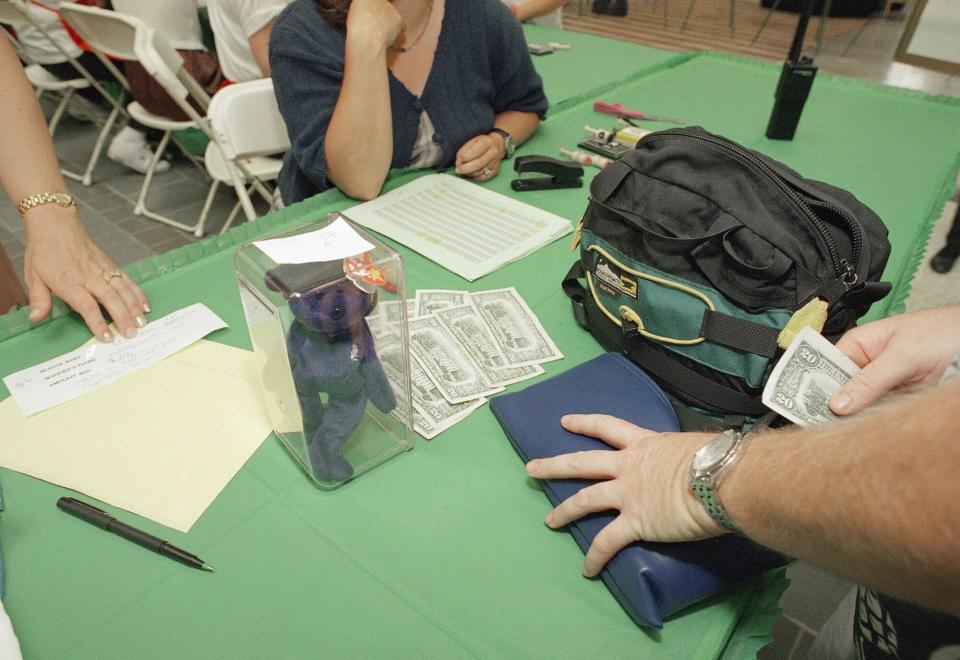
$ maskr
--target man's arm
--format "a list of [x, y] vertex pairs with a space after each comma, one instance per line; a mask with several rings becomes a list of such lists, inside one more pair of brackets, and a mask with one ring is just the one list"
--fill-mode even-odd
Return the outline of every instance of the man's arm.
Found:
[[[949, 612], [960, 612], [960, 513], [955, 494], [960, 474], [960, 432], [955, 413], [960, 396], [960, 381], [892, 400], [842, 423], [814, 428], [766, 431], [749, 438], [741, 456], [721, 482], [719, 493], [728, 514], [746, 535], [769, 547], [829, 568], [891, 595]], [[594, 415], [570, 415], [561, 420], [568, 430], [601, 438], [622, 451], [583, 452], [528, 462], [527, 473], [536, 478], [605, 478], [562, 503], [546, 517], [548, 526], [559, 527], [590, 512], [615, 509], [622, 514], [597, 536], [585, 562], [585, 574], [594, 575], [622, 547], [633, 540], [664, 541], [696, 540], [723, 533], [690, 491], [688, 470], [694, 453], [710, 437], [700, 433], [655, 434], [610, 417]]]

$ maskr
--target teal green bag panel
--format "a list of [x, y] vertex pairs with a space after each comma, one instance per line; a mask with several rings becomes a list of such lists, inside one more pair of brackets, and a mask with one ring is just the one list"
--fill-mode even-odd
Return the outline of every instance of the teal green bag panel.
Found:
[[[728, 301], [724, 296], [715, 290], [660, 271], [631, 259], [589, 230], [584, 230], [581, 241], [582, 250], [587, 257], [586, 265], [592, 280], [588, 285], [590, 295], [594, 295], [600, 306], [616, 319], [621, 319], [620, 307], [625, 304], [640, 316], [647, 333], [683, 340], [698, 338], [706, 304], [697, 297], [683, 291], [636, 276], [625, 276], [614, 267], [614, 273], [604, 267], [602, 254], [589, 248], [596, 245], [622, 266], [645, 275], [668, 280], [701, 293], [713, 303], [716, 311], [779, 330], [784, 327], [792, 315], [790, 310], [771, 310], [758, 314], [746, 312]], [[717, 371], [744, 379], [750, 387], [760, 388], [770, 367], [770, 360], [762, 356], [748, 353], [707, 341], [694, 344], [684, 345], [656, 342], [661, 346]], [[597, 273], [598, 261], [602, 271]]]

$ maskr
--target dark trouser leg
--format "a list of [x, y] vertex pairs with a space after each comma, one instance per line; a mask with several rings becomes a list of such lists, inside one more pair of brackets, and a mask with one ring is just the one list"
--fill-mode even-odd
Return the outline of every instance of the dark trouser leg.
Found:
[[945, 273], [951, 270], [955, 262], [960, 256], [960, 206], [957, 211], [953, 219], [952, 224], [947, 236], [946, 244], [931, 260], [931, 268], [936, 272], [941, 273]]
[[[93, 53], [85, 52], [76, 58], [77, 62], [86, 69], [95, 80], [110, 83], [119, 83], [105, 65]], [[79, 73], [69, 61], [61, 63], [40, 65], [54, 75], [62, 79], [71, 79], [79, 77]], [[95, 88], [88, 87], [77, 92], [88, 100], [99, 105], [106, 105], [107, 102]], [[131, 118], [128, 123], [130, 127], [143, 133], [148, 133], [152, 130]]]

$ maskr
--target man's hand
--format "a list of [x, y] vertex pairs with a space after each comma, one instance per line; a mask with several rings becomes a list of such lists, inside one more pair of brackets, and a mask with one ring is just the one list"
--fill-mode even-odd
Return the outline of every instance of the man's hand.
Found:
[[863, 369], [834, 395], [830, 403], [832, 410], [842, 416], [860, 411], [890, 390], [900, 385], [915, 383], [934, 382], [940, 378], [952, 359], [960, 350], [960, 306], [950, 306], [886, 318], [850, 330], [835, 345]]
[[614, 417], [605, 415], [566, 415], [560, 423], [569, 431], [601, 439], [619, 451], [586, 451], [530, 461], [527, 465], [527, 474], [538, 479], [576, 478], [604, 480], [585, 488], [556, 507], [546, 518], [546, 525], [556, 529], [589, 513], [617, 509], [621, 514], [596, 536], [586, 556], [583, 574], [588, 577], [596, 576], [605, 564], [622, 548], [637, 540], [666, 542], [698, 540], [719, 535], [726, 531], [716, 524], [693, 494], [689, 485], [689, 469], [695, 452], [714, 436], [703, 433], [655, 433]]
[[52, 302], [51, 294], [55, 294], [80, 314], [96, 338], [101, 341], [112, 341], [113, 337], [100, 310], [101, 303], [106, 309], [121, 333], [127, 337], [134, 337], [138, 328], [146, 324], [143, 314], [149, 310], [146, 297], [137, 285], [124, 272], [110, 277], [110, 272], [118, 272], [117, 266], [90, 239], [74, 210], [54, 209], [50, 205], [29, 210], [26, 218], [27, 238], [24, 271], [28, 291], [31, 321], [39, 321], [49, 314]]
[[466, 142], [457, 152], [455, 164], [457, 174], [481, 181], [486, 181], [492, 179], [498, 174], [502, 158], [504, 154], [504, 138], [497, 133], [479, 135]]

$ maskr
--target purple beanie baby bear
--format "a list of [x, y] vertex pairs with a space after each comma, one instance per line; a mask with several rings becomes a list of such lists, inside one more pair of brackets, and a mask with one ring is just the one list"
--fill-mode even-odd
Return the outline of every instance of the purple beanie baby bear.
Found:
[[[320, 478], [342, 481], [353, 476], [353, 466], [339, 454], [339, 449], [361, 422], [368, 398], [382, 413], [390, 412], [396, 405], [396, 398], [376, 353], [373, 338], [365, 318], [376, 305], [376, 291], [345, 277], [341, 261], [301, 264], [283, 264], [272, 269], [264, 276], [267, 286], [284, 294], [295, 319], [288, 330], [287, 352], [303, 416], [304, 432], [314, 473]], [[320, 393], [327, 394], [327, 404], [322, 403]]]

